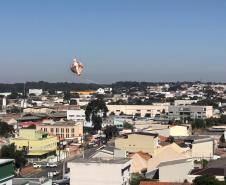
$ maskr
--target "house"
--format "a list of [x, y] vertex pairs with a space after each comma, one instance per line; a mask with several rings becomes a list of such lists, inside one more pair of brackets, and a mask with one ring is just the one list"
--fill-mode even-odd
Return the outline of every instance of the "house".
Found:
[[157, 148], [158, 144], [158, 134], [147, 133], [141, 132], [137, 132], [135, 133], [127, 134], [125, 138], [117, 138], [115, 141], [115, 147], [119, 149], [124, 150], [130, 153], [138, 152], [140, 151], [151, 154], [152, 155]]
[[171, 137], [182, 136], [189, 136], [191, 132], [190, 129], [190, 127], [186, 125], [174, 125], [172, 126], [168, 125], [152, 124], [150, 128], [145, 129], [146, 132], [153, 133], [157, 133], [162, 136], [166, 137], [173, 136]]
[[130, 158], [132, 162], [131, 167], [131, 173], [141, 173], [141, 172], [143, 169], [147, 169], [148, 165], [148, 161], [151, 157], [151, 155], [147, 153], [139, 152], [135, 152], [137, 153], [133, 153], [129, 155], [129, 159]]
[[48, 133], [51, 135], [57, 136], [60, 139], [72, 140], [76, 140], [81, 141], [83, 134], [83, 122], [74, 122], [70, 121], [62, 122], [64, 121], [57, 122], [51, 123], [53, 124], [45, 123], [45, 120], [42, 124], [36, 125], [36, 129], [37, 131], [40, 130]]
[[96, 185], [129, 185], [130, 177], [130, 172], [131, 162], [129, 159], [123, 158], [119, 158], [115, 159], [108, 160], [94, 159], [76, 159], [68, 162], [68, 166], [70, 169], [70, 174], [74, 174], [70, 176], [70, 184], [83, 185], [91, 185], [89, 184]]
[[204, 159], [211, 160], [214, 154], [214, 140], [211, 138], [207, 136], [187, 136], [189, 137], [185, 137], [184, 140], [185, 144], [186, 144], [191, 147], [192, 157], [195, 159]]
[[38, 160], [42, 158], [46, 158], [48, 156], [56, 153], [58, 140], [56, 136], [52, 136], [48, 135], [48, 133], [42, 131], [38, 131], [34, 129], [20, 129], [19, 132], [19, 136], [10, 140], [10, 143], [14, 143], [18, 151], [19, 150], [25, 150], [29, 153], [27, 153], [28, 157]]
[[14, 171], [13, 164], [14, 160], [12, 159], [0, 159], [0, 185], [12, 185], [12, 180], [14, 176]]
[[148, 162], [148, 172], [156, 170], [161, 162], [176, 160], [186, 159], [190, 157], [190, 153], [179, 146], [177, 144], [173, 143], [166, 146], [161, 147], [156, 150], [153, 156]]
[[184, 159], [176, 160], [161, 162], [158, 166], [157, 168], [159, 169], [159, 181], [164, 182], [183, 182], [186, 180], [187, 180], [189, 172], [194, 168], [193, 164], [193, 160], [190, 158], [186, 158]]
[[214, 160], [210, 160], [206, 167], [204, 168], [199, 169], [195, 169], [190, 172], [188, 180], [190, 182], [198, 176], [205, 175], [215, 176], [218, 180], [223, 181], [224, 181], [224, 177], [226, 176], [225, 165], [226, 167], [226, 158], [219, 158], [221, 159]]

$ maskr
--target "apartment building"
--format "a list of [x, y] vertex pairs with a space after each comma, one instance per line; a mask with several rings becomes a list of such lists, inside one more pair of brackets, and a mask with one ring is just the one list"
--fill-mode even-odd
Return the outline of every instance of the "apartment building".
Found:
[[168, 109], [168, 117], [171, 118], [176, 118], [174, 119], [181, 118], [189, 118], [193, 119], [198, 118], [202, 119], [209, 118], [213, 116], [213, 107], [211, 106], [195, 106], [189, 105], [187, 106], [169, 106]]
[[43, 123], [39, 125], [37, 125], [36, 130], [40, 130], [46, 132], [47, 132], [52, 135], [58, 136], [59, 139], [65, 139], [70, 140], [77, 139], [81, 140], [80, 139], [83, 135], [83, 122], [54, 122], [56, 123], [52, 124]]
[[157, 115], [162, 114], [160, 113], [164, 110], [166, 113], [168, 110], [168, 106], [166, 105], [107, 105], [109, 112], [108, 112], [109, 114], [114, 113], [116, 115], [120, 115], [122, 113], [128, 115], [137, 115], [143, 117], [145, 116], [150, 117], [155, 117]]

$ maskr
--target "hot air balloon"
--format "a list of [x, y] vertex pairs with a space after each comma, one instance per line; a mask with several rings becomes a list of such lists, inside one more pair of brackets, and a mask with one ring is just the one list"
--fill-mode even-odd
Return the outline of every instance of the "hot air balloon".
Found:
[[79, 76], [82, 74], [84, 67], [82, 63], [77, 59], [73, 59], [73, 63], [71, 64], [70, 68], [72, 72]]

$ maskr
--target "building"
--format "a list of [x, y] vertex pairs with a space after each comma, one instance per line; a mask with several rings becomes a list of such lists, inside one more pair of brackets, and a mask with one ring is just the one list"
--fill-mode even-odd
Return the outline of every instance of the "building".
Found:
[[19, 150], [27, 150], [28, 154], [27, 152], [28, 157], [38, 160], [41, 158], [45, 158], [49, 155], [55, 154], [56, 153], [58, 140], [56, 136], [52, 136], [48, 135], [48, 133], [42, 131], [38, 131], [34, 129], [20, 129], [19, 132], [19, 136], [10, 140], [10, 143], [14, 143], [18, 151]]
[[130, 175], [130, 171], [131, 161], [128, 159], [122, 158], [119, 158], [115, 159], [108, 160], [94, 159], [77, 159], [68, 162], [68, 166], [70, 169], [70, 174], [74, 174], [70, 176], [70, 184], [83, 185], [91, 185], [89, 184], [96, 185], [129, 185]]
[[13, 181], [12, 185], [52, 185], [53, 181], [52, 183], [52, 179], [49, 179], [44, 177], [42, 178], [14, 178]]
[[195, 159], [208, 159], [206, 160], [212, 159], [212, 158], [214, 154], [214, 140], [211, 138], [207, 136], [191, 136], [184, 138], [184, 142], [191, 147], [192, 157]]
[[114, 113], [116, 115], [120, 115], [122, 113], [128, 115], [135, 115], [143, 117], [145, 116], [154, 118], [156, 115], [160, 115], [163, 111], [164, 109], [166, 113], [168, 110], [168, 106], [162, 105], [107, 105], [109, 112], [108, 112], [109, 114]]
[[175, 100], [174, 103], [175, 106], [181, 106], [184, 105], [182, 106], [190, 105], [194, 103], [197, 103], [199, 101], [197, 100], [192, 100], [188, 99], [190, 100]]
[[47, 123], [43, 122], [42, 124], [36, 126], [36, 130], [40, 130], [48, 133], [51, 135], [57, 136], [60, 139], [64, 139], [71, 140], [78, 139], [80, 142], [83, 135], [83, 122], [71, 122], [67, 121], [69, 122], [56, 122], [52, 124]]
[[147, 153], [139, 152], [135, 152], [137, 153], [133, 153], [129, 155], [129, 159], [130, 157], [132, 162], [131, 167], [131, 173], [141, 173], [142, 171], [143, 170], [148, 168], [148, 161], [151, 157], [151, 155]]
[[67, 120], [80, 121], [85, 121], [85, 110], [81, 109], [76, 109], [78, 110], [67, 110]]
[[145, 129], [145, 132], [152, 133], [157, 133], [162, 136], [166, 137], [173, 136], [173, 137], [180, 136], [189, 136], [191, 134], [190, 129], [190, 127], [189, 126], [177, 125], [169, 126], [171, 125], [164, 125], [156, 124], [152, 124], [150, 128]]
[[0, 159], [0, 185], [12, 185], [12, 180], [14, 176], [13, 161], [15, 160], [11, 159]]
[[195, 106], [189, 105], [187, 106], [169, 106], [168, 109], [168, 117], [171, 119], [197, 119], [195, 118], [204, 119], [209, 118], [213, 116], [213, 107], [211, 106]]
[[158, 134], [146, 133], [139, 132], [135, 133], [129, 134], [124, 138], [117, 138], [115, 141], [115, 147], [119, 149], [124, 150], [131, 153], [138, 152], [143, 151], [141, 152], [152, 154], [150, 155], [154, 154], [155, 149], [157, 149], [158, 143]]
[[162, 182], [183, 182], [188, 179], [188, 175], [190, 171], [194, 168], [193, 164], [193, 160], [190, 158], [186, 158], [188, 159], [184, 159], [169, 161], [161, 162], [158, 167], [159, 171], [159, 181]]
[[40, 96], [43, 92], [43, 90], [41, 89], [29, 89], [29, 95], [34, 94], [36, 96]]
[[203, 119], [212, 117], [213, 115], [213, 107], [211, 106], [191, 106], [193, 105], [178, 106], [160, 105], [162, 104], [158, 105], [107, 105], [109, 111], [108, 114], [112, 114], [113, 113], [116, 115], [124, 114], [127, 115], [134, 115], [144, 117], [149, 117], [153, 118], [158, 117], [162, 114], [164, 113], [169, 119], [184, 119], [188, 118], [192, 119], [199, 118]]
[[166, 146], [161, 147], [156, 150], [154, 155], [153, 155], [151, 159], [149, 159], [148, 164], [148, 172], [155, 171], [157, 169], [161, 162], [177, 160], [185, 159], [190, 158], [190, 153], [186, 151], [182, 148], [176, 144], [174, 143], [173, 143]]
[[215, 176], [218, 180], [223, 181], [225, 181], [225, 175], [226, 171], [225, 170], [226, 162], [226, 158], [219, 158], [221, 159], [214, 160], [210, 160], [206, 167], [204, 168], [195, 169], [190, 172], [188, 180], [191, 182], [198, 176], [204, 175]]

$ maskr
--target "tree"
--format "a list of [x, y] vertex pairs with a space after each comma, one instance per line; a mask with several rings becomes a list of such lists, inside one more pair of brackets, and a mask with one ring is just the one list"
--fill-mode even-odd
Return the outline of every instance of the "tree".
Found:
[[222, 182], [216, 179], [214, 176], [204, 175], [205, 176], [200, 176], [196, 177], [193, 181], [193, 185], [226, 185], [226, 182]]
[[8, 125], [8, 124], [4, 122], [0, 122], [0, 136], [3, 137], [7, 137], [5, 138], [12, 136], [14, 132], [14, 129], [12, 125]]
[[192, 123], [192, 129], [199, 128], [205, 128], [205, 121], [202, 119], [194, 119]]
[[64, 101], [69, 102], [71, 97], [71, 95], [69, 91], [65, 91], [67, 92], [64, 92], [64, 99], [63, 97]]
[[15, 146], [13, 142], [12, 144], [8, 145], [2, 147], [1, 152], [1, 158], [10, 158], [15, 160], [15, 167], [19, 169], [19, 168], [23, 167], [27, 163], [26, 156], [26, 150], [18, 151]]
[[134, 126], [133, 125], [127, 122], [124, 122], [123, 124], [123, 128], [126, 129], [131, 129], [133, 132]]
[[100, 116], [94, 115], [92, 117], [92, 121], [94, 128], [94, 130], [101, 130], [102, 126], [102, 118]]
[[226, 143], [225, 142], [224, 134], [222, 134], [220, 138], [220, 142], [222, 143]]
[[90, 101], [86, 108], [85, 114], [86, 118], [86, 121], [91, 121], [93, 122], [94, 130], [100, 130], [102, 125], [102, 117], [106, 117], [106, 115], [108, 111], [108, 109], [103, 99], [95, 99]]
[[114, 137], [116, 137], [118, 134], [118, 130], [116, 126], [114, 125], [107, 125], [104, 129], [104, 133], [106, 136], [106, 140], [108, 141]]

